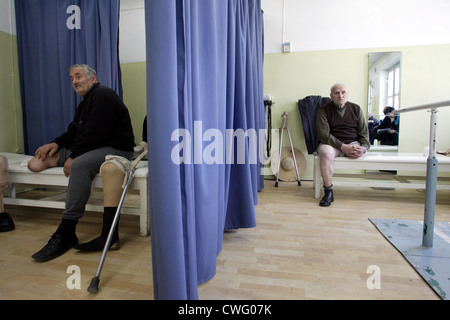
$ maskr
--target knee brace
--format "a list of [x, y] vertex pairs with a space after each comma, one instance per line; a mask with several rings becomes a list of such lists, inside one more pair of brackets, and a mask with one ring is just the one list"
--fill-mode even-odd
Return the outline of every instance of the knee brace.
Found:
[[120, 201], [123, 191], [124, 183], [125, 185], [126, 172], [131, 169], [131, 162], [123, 157], [115, 156], [107, 156], [105, 161], [102, 165], [100, 169], [100, 173], [102, 178], [103, 184], [104, 207], [117, 207]]

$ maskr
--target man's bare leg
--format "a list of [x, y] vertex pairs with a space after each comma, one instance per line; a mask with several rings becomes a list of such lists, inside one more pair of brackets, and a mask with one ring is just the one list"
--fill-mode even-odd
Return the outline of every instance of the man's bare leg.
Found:
[[332, 179], [333, 177], [333, 165], [334, 159], [338, 156], [339, 152], [338, 150], [331, 146], [322, 144], [319, 148], [318, 151], [320, 162], [320, 168], [323, 182], [324, 192], [324, 197], [321, 199], [320, 204], [322, 206], [329, 206], [334, 200]]
[[57, 167], [57, 162], [59, 158], [59, 146], [53, 142], [42, 146], [37, 149], [35, 153], [35, 157], [30, 160], [28, 164], [28, 169], [34, 172], [39, 172], [51, 167]]

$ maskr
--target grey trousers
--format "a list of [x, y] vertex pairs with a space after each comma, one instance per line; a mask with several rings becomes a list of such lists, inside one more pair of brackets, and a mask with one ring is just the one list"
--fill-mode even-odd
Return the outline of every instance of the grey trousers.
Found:
[[[122, 151], [109, 147], [104, 147], [90, 151], [74, 159], [71, 165], [66, 199], [65, 208], [62, 214], [62, 219], [75, 220], [80, 218], [84, 215], [86, 203], [89, 199], [91, 193], [92, 181], [99, 172], [101, 166], [105, 160], [106, 155], [117, 155], [132, 160], [134, 152]], [[71, 153], [70, 150], [65, 149], [61, 149], [57, 166], [64, 166], [65, 161], [69, 158]]]

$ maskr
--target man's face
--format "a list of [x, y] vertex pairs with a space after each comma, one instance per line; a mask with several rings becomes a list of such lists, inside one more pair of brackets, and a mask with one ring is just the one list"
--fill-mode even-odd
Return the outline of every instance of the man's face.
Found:
[[97, 81], [97, 80], [96, 76], [94, 76], [88, 77], [83, 67], [76, 67], [70, 71], [70, 76], [72, 83], [72, 85], [76, 93], [83, 97], [85, 94], [89, 92], [89, 91]]
[[332, 90], [330, 96], [332, 100], [337, 106], [342, 107], [344, 106], [347, 101], [347, 88], [343, 85], [336, 85]]

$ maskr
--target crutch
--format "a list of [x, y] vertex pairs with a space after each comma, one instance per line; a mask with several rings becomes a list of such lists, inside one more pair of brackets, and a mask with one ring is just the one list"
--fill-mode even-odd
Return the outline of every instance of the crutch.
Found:
[[279, 174], [280, 170], [281, 158], [282, 149], [283, 141], [283, 134], [284, 130], [287, 130], [288, 135], [291, 149], [294, 162], [294, 164], [296, 172], [298, 184], [298, 186], [301, 186], [301, 183], [297, 166], [296, 158], [295, 157], [295, 153], [290, 133], [288, 125], [289, 119], [289, 113], [285, 112], [282, 115], [283, 119], [283, 123], [281, 129], [281, 133], [279, 150], [278, 165], [277, 176], [275, 184], [275, 187], [278, 187]]
[[100, 275], [110, 244], [112, 240], [113, 233], [118, 222], [122, 206], [128, 189], [134, 176], [134, 174], [137, 165], [142, 158], [147, 155], [148, 151], [146, 150], [138, 156], [131, 164], [130, 170], [126, 172], [126, 183], [117, 209], [115, 215], [112, 225], [109, 232], [97, 270], [95, 275], [92, 279], [90, 285], [87, 290], [87, 291], [95, 295], [98, 291], [98, 287], [100, 280]]

